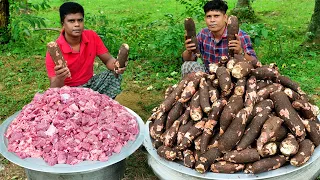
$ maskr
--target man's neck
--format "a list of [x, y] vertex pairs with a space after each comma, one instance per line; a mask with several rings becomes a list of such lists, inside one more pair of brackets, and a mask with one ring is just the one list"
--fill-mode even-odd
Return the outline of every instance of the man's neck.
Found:
[[70, 46], [75, 46], [80, 44], [81, 40], [81, 36], [79, 37], [75, 37], [69, 36], [65, 34], [64, 35], [64, 36], [67, 42]]
[[221, 31], [211, 32], [214, 37], [215, 40], [220, 40], [222, 37], [224, 33], [226, 26], [225, 27], [220, 30]]

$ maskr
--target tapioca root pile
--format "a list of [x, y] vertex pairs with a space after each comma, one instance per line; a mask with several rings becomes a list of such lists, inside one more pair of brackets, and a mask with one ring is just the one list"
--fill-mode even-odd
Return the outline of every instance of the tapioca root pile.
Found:
[[287, 164], [295, 166], [303, 166], [310, 158], [314, 150], [320, 143], [320, 126], [318, 118], [319, 109], [302, 90], [299, 85], [288, 77], [281, 74], [275, 64], [265, 65], [255, 62], [247, 61], [243, 56], [235, 55], [232, 57], [224, 57], [224, 63], [210, 64], [209, 72], [195, 72], [185, 75], [178, 84], [168, 87], [163, 102], [155, 109], [149, 119], [150, 123], [149, 132], [159, 156], [171, 161], [179, 161], [187, 167], [192, 168], [201, 173], [211, 171], [217, 173], [233, 173], [241, 171], [245, 173], [259, 173], [279, 168]]

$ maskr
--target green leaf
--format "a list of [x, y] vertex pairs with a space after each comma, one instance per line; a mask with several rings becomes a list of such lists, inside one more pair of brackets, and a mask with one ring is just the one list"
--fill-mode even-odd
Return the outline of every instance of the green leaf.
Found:
[[24, 31], [23, 31], [27, 36], [31, 36], [30, 31], [28, 29], [24, 29]]
[[263, 37], [266, 38], [268, 37], [268, 30], [264, 29], [262, 29], [262, 33], [261, 31]]
[[38, 4], [34, 4], [33, 6], [38, 12], [39, 10], [39, 5]]

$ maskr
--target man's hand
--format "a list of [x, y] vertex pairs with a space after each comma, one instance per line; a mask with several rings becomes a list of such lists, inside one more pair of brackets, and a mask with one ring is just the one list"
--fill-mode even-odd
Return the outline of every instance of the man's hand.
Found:
[[234, 54], [240, 54], [244, 51], [242, 49], [240, 37], [239, 38], [238, 34], [235, 34], [236, 38], [236, 40], [233, 40], [229, 41], [228, 47], [230, 47], [228, 48], [234, 50]]
[[126, 67], [122, 67], [124, 68], [115, 68], [114, 71], [116, 74], [123, 74], [126, 69]]
[[188, 52], [191, 53], [195, 51], [196, 49], [196, 44], [195, 43], [191, 43], [191, 39], [186, 39], [185, 43], [185, 47]]
[[60, 81], [64, 81], [67, 77], [71, 77], [71, 74], [68, 68], [67, 67], [63, 67], [62, 64], [59, 64], [54, 67], [54, 68], [56, 76], [56, 79]]

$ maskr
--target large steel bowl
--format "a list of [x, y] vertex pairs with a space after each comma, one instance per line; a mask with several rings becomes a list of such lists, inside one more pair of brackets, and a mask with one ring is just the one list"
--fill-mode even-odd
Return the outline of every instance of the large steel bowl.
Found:
[[148, 152], [148, 162], [151, 167], [156, 175], [161, 179], [169, 179], [182, 180], [191, 179], [214, 180], [236, 179], [247, 180], [257, 179], [280, 180], [299, 180], [303, 179], [308, 180], [312, 180], [316, 178], [320, 173], [320, 167], [319, 169], [320, 161], [320, 145], [316, 148], [313, 154], [307, 163], [300, 167], [296, 167], [291, 165], [286, 165], [277, 169], [257, 174], [247, 174], [240, 172], [233, 174], [217, 173], [211, 172], [207, 172], [203, 174], [199, 173], [195, 170], [184, 166], [182, 162], [172, 162], [160, 157], [157, 153], [156, 149], [152, 145], [152, 140], [149, 133], [149, 125], [150, 121], [147, 121], [145, 128], [146, 136], [143, 144]]
[[122, 147], [121, 152], [117, 154], [115, 153], [111, 156], [110, 156], [108, 161], [104, 162], [96, 161], [84, 161], [74, 165], [64, 164], [57, 164], [53, 166], [49, 166], [42, 158], [28, 158], [22, 159], [13, 153], [8, 151], [7, 148], [8, 141], [4, 136], [5, 133], [10, 124], [20, 112], [17, 112], [4, 121], [0, 126], [0, 152], [5, 158], [21, 167], [25, 168], [28, 178], [34, 180], [44, 180], [42, 179], [51, 180], [61, 179], [68, 180], [76, 180], [88, 179], [92, 180], [113, 179], [119, 179], [123, 175], [125, 167], [125, 159], [137, 150], [142, 144], [144, 139], [145, 131], [145, 125], [141, 118], [134, 112], [130, 109], [126, 108], [130, 113], [136, 117], [139, 127], [139, 133], [137, 136], [135, 141], [129, 141], [126, 145]]

